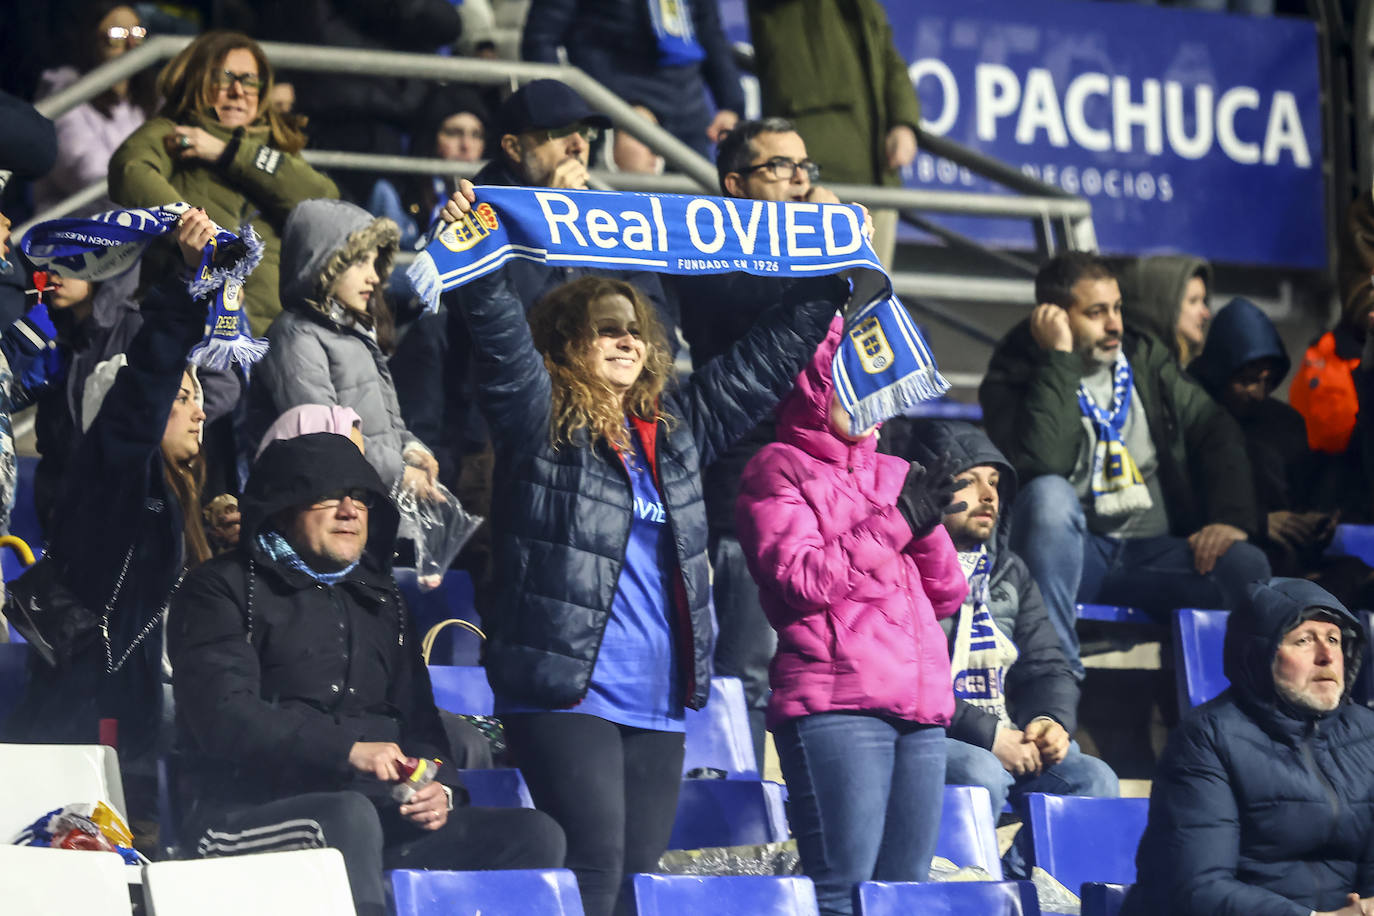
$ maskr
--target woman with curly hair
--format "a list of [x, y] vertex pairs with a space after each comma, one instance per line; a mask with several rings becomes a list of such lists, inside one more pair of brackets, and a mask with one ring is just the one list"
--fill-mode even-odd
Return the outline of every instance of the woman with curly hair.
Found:
[[[536, 803], [562, 825], [568, 840], [567, 867], [576, 873], [587, 916], [612, 914], [624, 874], [653, 871], [668, 842], [676, 809], [683, 757], [684, 707], [701, 708], [708, 698], [712, 655], [706, 520], [700, 471], [771, 410], [822, 339], [849, 286], [833, 277], [796, 283], [735, 347], [675, 385], [666, 337], [642, 294], [631, 285], [602, 276], [586, 276], [551, 290], [526, 316], [502, 269], [472, 282], [472, 294], [460, 297], [473, 336], [479, 404], [490, 427], [495, 452], [492, 584], [478, 602], [487, 634], [485, 664], [510, 745]], [[444, 220], [457, 220], [476, 199], [466, 180], [441, 213]]]
[[[277, 110], [268, 102], [274, 83], [271, 66], [258, 44], [242, 32], [212, 31], [202, 34], [164, 67], [157, 79], [157, 92], [164, 101], [159, 113], [127, 138], [111, 158], [108, 177], [110, 198], [124, 207], [158, 206], [182, 200], [203, 208], [218, 225], [233, 229], [248, 220], [264, 242], [264, 258], [245, 283], [245, 307], [255, 334], [261, 335], [281, 309], [278, 293], [279, 236], [287, 216], [302, 199], [339, 197], [335, 184], [304, 161], [299, 152], [304, 148], [303, 119]], [[144, 279], [162, 277], [175, 253], [169, 246], [153, 247], [144, 258]]]

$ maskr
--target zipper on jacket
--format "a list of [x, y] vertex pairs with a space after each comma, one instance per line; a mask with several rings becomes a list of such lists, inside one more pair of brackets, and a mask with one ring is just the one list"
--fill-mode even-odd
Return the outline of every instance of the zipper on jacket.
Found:
[[1305, 765], [1317, 779], [1322, 787], [1334, 818], [1339, 818], [1341, 808], [1338, 796], [1333, 787], [1317, 765], [1311, 747], [1311, 742], [1318, 734], [1320, 725], [1319, 721], [1314, 720], [1311, 725], [1301, 744], [1301, 753]]

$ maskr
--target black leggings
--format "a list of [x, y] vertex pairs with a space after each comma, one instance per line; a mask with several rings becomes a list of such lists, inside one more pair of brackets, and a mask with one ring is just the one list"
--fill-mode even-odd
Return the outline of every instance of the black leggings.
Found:
[[441, 869], [445, 870], [555, 868], [563, 865], [564, 841], [558, 826], [543, 813], [527, 809], [456, 807], [440, 830], [424, 831], [402, 818], [391, 803], [380, 811], [368, 797], [353, 790], [304, 794], [211, 817], [195, 835], [199, 840], [196, 853], [203, 856], [230, 855], [332, 846], [342, 853], [358, 916], [385, 916], [388, 912], [382, 869]]
[[624, 875], [656, 871], [658, 860], [666, 849], [676, 814], [684, 752], [683, 733], [648, 730], [619, 725], [592, 715], [558, 712], [509, 714], [502, 716], [508, 743], [523, 774], [537, 808], [550, 814], [563, 829], [567, 840], [566, 866], [576, 874], [586, 916], [613, 916]]

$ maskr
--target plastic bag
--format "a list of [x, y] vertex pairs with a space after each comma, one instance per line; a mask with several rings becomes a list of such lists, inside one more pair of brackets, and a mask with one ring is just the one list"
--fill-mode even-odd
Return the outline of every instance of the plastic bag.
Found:
[[464, 544], [468, 541], [484, 519], [465, 511], [453, 493], [436, 481], [430, 485], [438, 497], [418, 496], [403, 486], [403, 480], [398, 480], [391, 491], [391, 497], [400, 514], [399, 538], [411, 540], [415, 546], [415, 566], [419, 588], [428, 591], [440, 586], [445, 572]]
[[13, 841], [13, 845], [116, 852], [130, 865], [146, 864], [146, 859], [133, 848], [133, 837], [120, 816], [102, 801], [92, 804], [73, 804], [47, 812], [19, 833]]

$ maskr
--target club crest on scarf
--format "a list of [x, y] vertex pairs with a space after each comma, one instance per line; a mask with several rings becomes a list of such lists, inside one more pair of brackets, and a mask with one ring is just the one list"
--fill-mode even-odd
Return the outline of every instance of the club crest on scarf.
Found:
[[[193, 208], [185, 201], [162, 206], [109, 211], [88, 217], [50, 220], [32, 227], [19, 246], [31, 263], [67, 276], [94, 281], [107, 280], [134, 267], [152, 240], [173, 232], [181, 216]], [[201, 262], [188, 283], [188, 291], [196, 300], [213, 295], [213, 304], [207, 319], [205, 338], [190, 352], [189, 361], [208, 368], [226, 368], [233, 362], [249, 365], [266, 353], [267, 341], [253, 338], [242, 310], [242, 283], [262, 259], [263, 242], [247, 222], [235, 234], [215, 225], [213, 238], [203, 251]]]
[[998, 716], [1005, 723], [1011, 725], [1004, 688], [1006, 672], [1019, 657], [1019, 651], [1014, 643], [998, 626], [990, 611], [990, 582], [991, 558], [984, 546], [975, 551], [960, 552], [959, 559], [969, 585], [969, 594], [955, 622], [954, 643], [951, 655], [952, 689], [955, 696], [961, 700]]
[[1119, 516], [1151, 508], [1152, 500], [1136, 463], [1125, 446], [1122, 434], [1131, 406], [1133, 383], [1132, 369], [1124, 353], [1118, 351], [1113, 374], [1112, 402], [1105, 413], [1094, 401], [1086, 386], [1080, 383], [1078, 394], [1080, 409], [1096, 430], [1097, 440], [1093, 450], [1090, 480], [1095, 511], [1102, 516]]
[[838, 348], [832, 368], [836, 391], [855, 428], [867, 428], [922, 400], [938, 397], [949, 387], [904, 305], [893, 295], [889, 279], [862, 232], [862, 212], [857, 206], [671, 195], [482, 186], [472, 215], [458, 223], [434, 228], [431, 242], [406, 272], [415, 290], [431, 310], [437, 309], [441, 294], [494, 270], [514, 258], [559, 265], [643, 270], [682, 275], [742, 272], [765, 276], [797, 277], [847, 274], [852, 285], [845, 320], [852, 345]]

